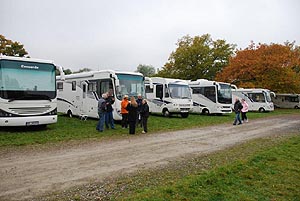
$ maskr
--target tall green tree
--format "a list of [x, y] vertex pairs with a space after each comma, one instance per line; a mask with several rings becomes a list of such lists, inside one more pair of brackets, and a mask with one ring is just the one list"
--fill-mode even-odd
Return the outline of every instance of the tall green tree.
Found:
[[142, 73], [146, 78], [146, 76], [149, 77], [153, 76], [155, 73], [155, 68], [151, 65], [147, 65], [139, 64], [136, 71], [134, 72], [137, 72]]
[[27, 52], [22, 44], [18, 42], [14, 42], [5, 38], [3, 35], [0, 35], [0, 55], [12, 56], [21, 57], [25, 57], [25, 56], [29, 57]]
[[76, 73], [89, 72], [93, 70], [89, 68], [83, 68], [81, 69], [77, 70], [79, 71], [75, 71], [72, 73]]
[[192, 80], [203, 78], [214, 80], [216, 73], [220, 72], [224, 67], [228, 65], [229, 57], [234, 54], [235, 45], [226, 43], [226, 40], [213, 40], [209, 34], [205, 34], [201, 36], [190, 37], [189, 35], [183, 37], [178, 41], [176, 50], [172, 52], [167, 62], [162, 69], [158, 72], [158, 76], [166, 77], [179, 78], [185, 79]]

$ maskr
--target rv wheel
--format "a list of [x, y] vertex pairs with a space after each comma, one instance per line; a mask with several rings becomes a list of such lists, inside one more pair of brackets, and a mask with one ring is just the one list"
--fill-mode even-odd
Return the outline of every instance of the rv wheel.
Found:
[[293, 108], [298, 109], [299, 109], [299, 107], [297, 105]]
[[71, 110], [68, 110], [67, 115], [71, 118], [72, 118], [72, 114]]
[[259, 108], [259, 112], [265, 112], [265, 109], [263, 108]]
[[203, 109], [202, 112], [202, 114], [208, 115], [209, 114], [209, 110], [207, 109]]
[[170, 117], [170, 113], [169, 113], [168, 109], [164, 109], [163, 112], [163, 116], [168, 117]]

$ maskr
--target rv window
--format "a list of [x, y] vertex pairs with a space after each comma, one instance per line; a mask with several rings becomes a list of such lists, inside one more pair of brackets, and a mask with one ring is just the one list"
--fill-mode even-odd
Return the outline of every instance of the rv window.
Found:
[[146, 85], [146, 90], [145, 88], [146, 93], [153, 93], [153, 88], [150, 88], [150, 85]]
[[298, 97], [286, 96], [285, 99], [286, 101], [291, 102], [299, 102], [299, 98]]
[[192, 93], [195, 94], [201, 94], [201, 88], [197, 87], [193, 87], [192, 89]]
[[166, 98], [170, 97], [169, 92], [169, 90], [166, 84], [165, 86], [165, 96]]
[[163, 98], [163, 85], [156, 85], [156, 97], [159, 98]]
[[100, 94], [97, 95], [100, 95], [101, 98], [102, 94], [107, 92], [111, 89], [113, 89], [112, 80], [101, 80], [100, 89]]
[[63, 82], [57, 82], [57, 89], [62, 90], [63, 90]]
[[201, 91], [202, 94], [209, 99], [214, 102], [216, 102], [216, 88], [214, 86], [210, 86], [208, 87], [203, 87]]
[[90, 92], [94, 92], [98, 90], [96, 90], [97, 88], [97, 83], [95, 82], [90, 82], [88, 85], [88, 91]]
[[76, 81], [72, 81], [72, 91], [76, 91]]
[[263, 93], [248, 93], [249, 98], [253, 100], [255, 102], [265, 102], [265, 98]]

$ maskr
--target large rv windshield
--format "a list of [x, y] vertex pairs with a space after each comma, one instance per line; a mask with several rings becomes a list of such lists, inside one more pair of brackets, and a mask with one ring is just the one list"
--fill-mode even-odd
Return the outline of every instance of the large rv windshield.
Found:
[[52, 64], [40, 63], [19, 61], [1, 60], [0, 63], [0, 97], [5, 99], [16, 100], [33, 100], [48, 99], [52, 99], [56, 97], [55, 71], [56, 67]]
[[145, 96], [145, 91], [144, 80], [143, 76], [126, 74], [117, 74], [120, 84], [119, 89], [119, 91], [117, 91], [117, 97], [120, 101], [125, 96], [123, 95], [128, 95], [129, 97], [133, 96], [137, 98], [138, 94], [141, 94], [144, 98]]
[[168, 85], [169, 89], [171, 98], [184, 99], [191, 99], [191, 92], [188, 85], [171, 84]]
[[232, 95], [231, 86], [228, 84], [221, 84], [221, 83], [217, 86], [220, 86], [216, 89], [218, 89], [217, 98], [218, 96], [218, 102], [220, 103], [227, 104], [231, 104], [232, 102]]

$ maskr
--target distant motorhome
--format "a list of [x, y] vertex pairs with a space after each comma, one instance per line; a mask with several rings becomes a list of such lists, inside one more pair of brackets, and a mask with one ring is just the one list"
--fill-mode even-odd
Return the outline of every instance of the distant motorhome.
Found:
[[261, 89], [257, 88], [247, 89], [239, 88], [239, 89], [235, 87], [232, 89], [233, 99], [233, 105], [236, 98], [243, 99], [248, 103], [249, 107], [249, 111], [254, 111], [265, 112], [274, 111], [274, 105], [271, 99], [271, 94], [275, 94], [274, 93], [267, 89]]
[[56, 65], [51, 61], [29, 58], [0, 56], [0, 126], [34, 126], [52, 124], [57, 122], [57, 111], [55, 73], [57, 68], [60, 72], [63, 80], [64, 74], [62, 68]]
[[289, 108], [299, 109], [300, 107], [300, 101], [299, 94], [276, 94], [276, 96], [271, 96], [272, 98], [273, 103], [275, 108], [284, 108], [291, 109]]
[[114, 104], [112, 105], [113, 109], [113, 116], [115, 120], [121, 120], [122, 118], [120, 113], [121, 109], [121, 102], [124, 95], [132, 96], [136, 97], [140, 94], [145, 97], [144, 77], [141, 73], [125, 72], [110, 70], [104, 70], [100, 71], [95, 71], [66, 75], [64, 81], [60, 79], [60, 76], [57, 77], [58, 111], [59, 112], [69, 115], [70, 117], [74, 115], [76, 116], [85, 117], [98, 118], [98, 101], [102, 94], [112, 90], [115, 100]]
[[195, 113], [210, 114], [224, 114], [231, 113], [232, 111], [231, 106], [232, 108], [232, 98], [231, 85], [227, 83], [212, 81], [211, 81], [204, 79], [199, 79], [195, 81], [189, 81], [188, 83], [192, 90], [193, 108], [193, 112]]
[[145, 80], [146, 90], [146, 96], [148, 100], [148, 103], [151, 113], [155, 113], [162, 114], [167, 117], [168, 117], [174, 114], [180, 114], [184, 118], [188, 117], [191, 110], [193, 106], [192, 101], [191, 92], [187, 82], [185, 80], [155, 77], [147, 78], [147, 76]]

